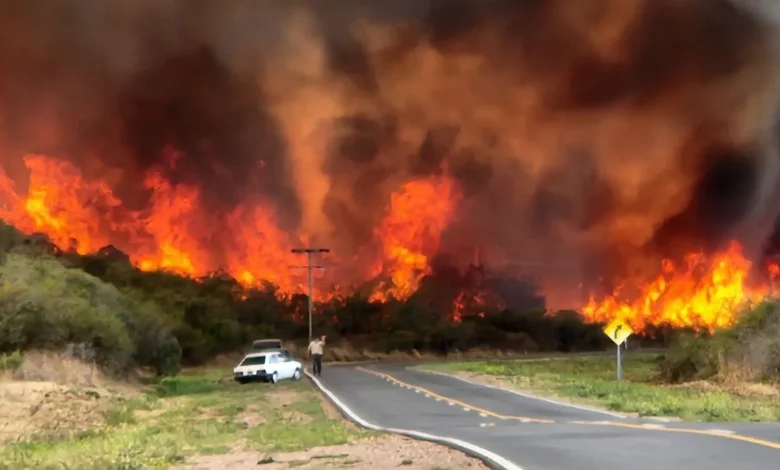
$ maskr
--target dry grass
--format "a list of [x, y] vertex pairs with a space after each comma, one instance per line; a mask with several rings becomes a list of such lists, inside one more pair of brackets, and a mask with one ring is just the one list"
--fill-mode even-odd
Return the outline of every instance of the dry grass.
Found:
[[139, 386], [107, 377], [93, 365], [72, 358], [45, 352], [31, 352], [26, 354], [16, 367], [3, 373], [0, 383], [0, 399], [4, 405], [0, 409], [0, 443], [72, 439], [84, 434], [98, 431], [106, 426], [106, 414], [119, 402], [140, 393]]
[[[186, 371], [182, 376], [165, 380], [144, 390], [126, 384], [121, 390], [109, 388], [112, 382], [82, 363], [67, 374], [63, 373], [57, 380], [69, 378], [83, 385], [13, 380], [2, 384], [8, 393], [3, 402], [4, 424], [9, 438], [0, 449], [0, 468], [14, 469], [47, 468], [167, 468], [200, 453], [217, 454], [244, 451], [267, 452], [285, 452], [320, 446], [347, 444], [366, 435], [331, 418], [322, 409], [317, 395], [306, 381], [287, 381], [277, 385], [263, 384], [240, 386], [224, 376], [225, 369]], [[48, 357], [43, 361], [30, 361], [50, 368], [55, 359]], [[29, 366], [25, 377], [38, 377]], [[14, 406], [6, 406], [11, 396]]]
[[396, 436], [381, 436], [361, 430], [343, 420], [339, 412], [305, 381], [287, 381], [274, 385], [238, 385], [224, 375], [225, 369], [186, 370], [180, 377], [164, 380], [153, 387], [144, 387], [137, 382], [124, 383], [104, 375], [94, 366], [71, 358], [45, 353], [29, 353], [0, 382], [0, 469], [103, 469], [108, 468], [145, 469], [178, 467], [204, 469], [257, 469], [258, 461], [273, 461], [262, 468], [336, 469], [341, 468], [380, 470], [402, 467], [419, 470], [440, 469], [486, 469], [480, 461], [443, 447]]
[[[323, 359], [325, 363], [357, 363], [370, 361], [391, 360], [417, 361], [436, 360], [445, 358], [445, 356], [426, 352], [421, 352], [414, 350], [408, 352], [398, 351], [392, 351], [388, 353], [373, 351], [369, 349], [356, 347], [346, 340], [326, 346]], [[453, 351], [446, 356], [447, 359], [472, 359], [509, 358], [523, 356], [522, 352], [503, 350], [475, 348], [467, 351]], [[235, 352], [235, 353], [219, 355], [207, 364], [207, 367], [232, 367], [241, 360], [244, 354], [243, 352]], [[284, 346], [296, 357], [303, 359], [307, 357], [307, 344], [293, 342], [284, 342]]]

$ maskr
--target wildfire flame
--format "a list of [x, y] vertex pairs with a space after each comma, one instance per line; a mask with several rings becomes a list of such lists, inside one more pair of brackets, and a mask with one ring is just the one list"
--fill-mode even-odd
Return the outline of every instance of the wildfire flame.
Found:
[[[302, 261], [290, 249], [306, 244], [303, 237], [294, 237], [279, 229], [274, 211], [266, 204], [243, 204], [234, 208], [226, 217], [226, 227], [219, 227], [202, 206], [198, 187], [170, 183], [160, 171], [150, 170], [145, 176], [144, 185], [152, 194], [148, 206], [141, 210], [128, 210], [104, 181], [86, 179], [78, 168], [67, 162], [41, 155], [30, 155], [23, 158], [30, 175], [27, 194], [18, 194], [14, 183], [0, 168], [0, 218], [27, 233], [45, 233], [54, 244], [85, 255], [111, 244], [127, 254], [140, 270], [166, 270], [183, 275], [198, 277], [221, 268], [244, 285], [251, 286], [266, 282], [276, 285], [282, 294], [304, 291], [303, 274], [292, 269]], [[428, 260], [438, 250], [441, 234], [449, 223], [457, 193], [454, 181], [446, 175], [407, 182], [391, 197], [388, 212], [375, 232], [382, 251], [375, 271], [390, 280], [380, 284], [371, 295], [372, 300], [384, 300], [391, 296], [404, 300], [416, 290], [421, 278], [430, 271]], [[222, 240], [222, 253], [210, 253], [203, 241], [216, 239]], [[317, 289], [313, 295], [319, 299], [327, 299], [326, 289]]]
[[[698, 253], [688, 254], [680, 265], [670, 260], [662, 260], [661, 272], [655, 280], [640, 287], [640, 294], [629, 301], [624, 299], [619, 289], [612, 295], [598, 301], [592, 297], [582, 311], [583, 316], [590, 322], [605, 323], [617, 318], [626, 321], [635, 332], [643, 332], [648, 325], [656, 326], [689, 327], [699, 330], [712, 330], [732, 326], [741, 307], [747, 302], [760, 300], [770, 292], [766, 286], [749, 286], [747, 282], [752, 263], [745, 258], [739, 243], [732, 241], [726, 250], [710, 258]], [[770, 267], [770, 274], [778, 269]]]
[[[104, 181], [85, 180], [78, 168], [69, 163], [46, 156], [31, 155], [23, 158], [30, 175], [27, 194], [18, 194], [12, 181], [3, 172], [0, 176], [0, 198], [4, 203], [0, 209], [0, 218], [27, 233], [38, 232], [46, 234], [55, 245], [72, 249], [82, 255], [96, 251], [110, 244], [127, 253], [140, 270], [166, 270], [188, 276], [201, 276], [222, 268], [244, 285], [252, 285], [269, 280], [285, 292], [296, 291], [300, 287], [289, 267], [297, 261], [290, 249], [297, 243], [277, 228], [273, 211], [264, 205], [238, 206], [227, 217], [227, 227], [218, 227], [202, 207], [198, 188], [183, 184], [173, 185], [158, 171], [148, 171], [143, 184], [152, 194], [148, 207], [141, 210], [129, 210]], [[222, 254], [209, 253], [201, 242], [225, 232], [230, 234]]]
[[[57, 245], [86, 255], [110, 244], [127, 253], [140, 270], [164, 269], [187, 276], [201, 276], [221, 268], [247, 287], [270, 281], [284, 294], [303, 290], [300, 273], [295, 273], [290, 267], [301, 262], [289, 249], [304, 244], [302, 237], [296, 238], [279, 229], [274, 213], [267, 204], [241, 204], [228, 213], [226, 227], [216, 227], [201, 204], [198, 188], [184, 184], [172, 185], [159, 171], [149, 170], [143, 184], [152, 194], [148, 206], [140, 210], [127, 209], [105, 181], [88, 179], [72, 164], [43, 155], [29, 155], [23, 160], [31, 175], [26, 195], [17, 193], [14, 182], [0, 170], [0, 218], [24, 231], [44, 233]], [[712, 257], [697, 253], [687, 255], [681, 263], [663, 259], [658, 277], [647, 284], [626, 282], [611, 295], [599, 300], [592, 296], [581, 312], [588, 322], [607, 322], [617, 318], [627, 321], [636, 332], [643, 332], [648, 325], [712, 330], [732, 325], [740, 308], [745, 302], [757, 300], [769, 293], [769, 287], [747, 285], [752, 263], [744, 257], [741, 246], [734, 241], [726, 250]], [[451, 221], [460, 196], [454, 180], [445, 175], [407, 181], [391, 196], [386, 214], [375, 230], [375, 237], [381, 248], [374, 273], [383, 279], [371, 293], [370, 300], [406, 299], [418, 289], [421, 278], [430, 273], [429, 258], [437, 253], [443, 232]], [[460, 321], [467, 310], [483, 315], [484, 294], [468, 295], [462, 291], [453, 302], [452, 321]], [[208, 252], [203, 240], [222, 237], [223, 254]], [[779, 265], [771, 264], [767, 267], [771, 279], [780, 274]], [[627, 286], [639, 286], [639, 295], [631, 295]], [[328, 297], [324, 289], [315, 293], [320, 300]], [[219, 235], [224, 228], [230, 235]]]
[[384, 257], [382, 270], [390, 273], [390, 284], [381, 283], [369, 298], [373, 301], [386, 301], [390, 296], [402, 300], [407, 298], [416, 291], [422, 277], [430, 272], [429, 257], [437, 252], [442, 233], [449, 223], [453, 212], [453, 202], [457, 199], [453, 180], [446, 177], [434, 177], [405, 183], [399, 192], [392, 195], [388, 214], [383, 220], [376, 232], [376, 236], [381, 239]]

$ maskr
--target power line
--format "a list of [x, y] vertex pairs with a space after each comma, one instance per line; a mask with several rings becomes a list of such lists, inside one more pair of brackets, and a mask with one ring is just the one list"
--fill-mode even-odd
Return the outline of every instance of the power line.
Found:
[[313, 269], [325, 269], [320, 265], [312, 265], [312, 256], [315, 254], [329, 253], [331, 251], [326, 248], [302, 248], [300, 249], [292, 249], [291, 252], [297, 254], [306, 254], [307, 262], [306, 266], [295, 266], [293, 267], [306, 267], [308, 275], [308, 320], [309, 326], [308, 330], [309, 342], [311, 342], [313, 337], [312, 324], [313, 298]]

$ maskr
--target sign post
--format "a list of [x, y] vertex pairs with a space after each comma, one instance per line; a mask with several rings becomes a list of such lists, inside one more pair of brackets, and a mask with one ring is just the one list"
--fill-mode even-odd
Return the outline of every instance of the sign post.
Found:
[[615, 320], [606, 325], [603, 331], [617, 346], [617, 380], [621, 381], [623, 376], [622, 365], [622, 357], [621, 346], [633, 332], [629, 325], [624, 321], [620, 319], [615, 319]]

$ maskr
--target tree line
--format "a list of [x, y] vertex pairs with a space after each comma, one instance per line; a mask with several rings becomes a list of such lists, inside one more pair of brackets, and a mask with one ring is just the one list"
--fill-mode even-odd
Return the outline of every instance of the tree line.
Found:
[[[269, 337], [305, 342], [308, 334], [307, 297], [303, 295], [282, 296], [271, 283], [248, 289], [221, 272], [197, 280], [163, 271], [144, 272], [133, 266], [126, 254], [109, 247], [85, 256], [61, 251], [41, 236], [26, 236], [7, 224], [0, 228], [0, 352], [69, 348], [109, 369], [121, 370], [136, 366], [152, 366], [162, 375], [176, 374], [182, 365], [200, 365], [221, 354], [243, 350], [255, 339]], [[544, 310], [544, 300], [528, 282], [503, 279], [493, 282], [494, 290], [504, 291], [503, 297], [516, 300], [507, 305], [480, 307], [479, 314], [466, 312], [459, 323], [450, 316], [453, 297], [474, 283], [474, 271], [463, 274], [451, 268], [439, 268], [423, 280], [417, 292], [405, 301], [372, 302], [358, 293], [316, 304], [313, 319], [315, 333], [328, 335], [331, 343], [347, 342], [351, 347], [381, 353], [418, 351], [444, 354], [476, 348], [521, 351], [589, 351], [607, 348], [611, 344], [598, 325], [585, 325], [574, 311], [549, 313]], [[488, 285], [482, 272], [479, 283]], [[664, 341], [662, 331], [654, 341]]]

